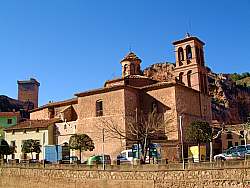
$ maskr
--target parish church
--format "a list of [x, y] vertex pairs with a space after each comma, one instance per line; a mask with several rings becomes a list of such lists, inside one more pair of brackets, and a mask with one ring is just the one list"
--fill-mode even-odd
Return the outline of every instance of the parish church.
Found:
[[[117, 138], [111, 137], [104, 130], [105, 123], [109, 122], [119, 127], [125, 131], [131, 121], [137, 121], [141, 118], [141, 114], [149, 114], [154, 108], [159, 113], [163, 115], [164, 119], [169, 119], [164, 130], [165, 137], [157, 138], [152, 142], [158, 142], [161, 146], [162, 157], [171, 160], [176, 160], [180, 158], [182, 141], [183, 141], [185, 150], [185, 156], [187, 156], [187, 147], [186, 130], [192, 121], [199, 120], [203, 120], [211, 123], [212, 119], [211, 106], [211, 98], [208, 93], [208, 80], [203, 48], [205, 44], [197, 37], [187, 34], [184, 38], [173, 42], [176, 58], [173, 79], [167, 82], [162, 82], [142, 74], [141, 65], [142, 61], [134, 52], [130, 52], [120, 61], [121, 69], [121, 77], [113, 80], [107, 80], [102, 88], [76, 93], [74, 98], [68, 100], [46, 104], [31, 111], [30, 117], [31, 121], [38, 121], [42, 120], [50, 122], [51, 119], [60, 118], [61, 123], [55, 123], [55, 127], [53, 135], [56, 137], [54, 144], [61, 144], [68, 143], [70, 135], [84, 133], [89, 135], [93, 140], [96, 148], [91, 152], [83, 152], [82, 157], [84, 159], [90, 155], [103, 153], [111, 155], [113, 159], [123, 150], [131, 147], [132, 142], [124, 138]], [[184, 134], [181, 138], [181, 132]]]

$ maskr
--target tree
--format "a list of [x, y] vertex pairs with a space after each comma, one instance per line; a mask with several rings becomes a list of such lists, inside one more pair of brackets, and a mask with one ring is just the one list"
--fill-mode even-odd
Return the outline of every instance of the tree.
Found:
[[166, 125], [172, 120], [171, 118], [167, 119], [164, 119], [164, 117], [163, 113], [158, 113], [156, 109], [155, 109], [151, 112], [147, 113], [143, 113], [143, 111], [142, 110], [138, 116], [136, 112], [135, 116], [137, 117], [131, 116], [131, 120], [127, 116], [127, 121], [126, 128], [122, 128], [119, 124], [111, 118], [109, 119], [105, 118], [101, 119], [101, 123], [100, 127], [104, 130], [108, 137], [119, 139], [124, 139], [129, 142], [134, 144], [138, 144], [138, 146], [141, 146], [141, 159], [142, 163], [145, 163], [147, 155], [147, 153], [152, 142], [152, 140], [162, 140], [167, 139], [167, 133], [174, 131], [175, 130], [167, 130]]
[[80, 152], [80, 162], [81, 160], [81, 155], [82, 151], [93, 151], [95, 147], [94, 144], [93, 140], [87, 135], [85, 134], [81, 134], [79, 135], [75, 134], [70, 137], [69, 143], [70, 149], [72, 149], [79, 150]]
[[188, 141], [192, 143], [198, 144], [199, 154], [199, 161], [200, 159], [200, 144], [205, 143], [211, 142], [212, 140], [212, 129], [208, 122], [202, 121], [195, 121], [191, 123], [187, 130], [187, 135], [186, 133], [187, 139]]
[[30, 153], [33, 160], [33, 154], [34, 152], [39, 154], [41, 151], [41, 146], [38, 140], [28, 139], [29, 140], [25, 140], [23, 143], [21, 152], [22, 151], [24, 153]]
[[1, 157], [2, 159], [5, 154], [7, 159], [7, 155], [13, 154], [15, 151], [15, 147], [11, 146], [9, 146], [8, 142], [6, 140], [2, 139], [0, 139], [0, 159]]

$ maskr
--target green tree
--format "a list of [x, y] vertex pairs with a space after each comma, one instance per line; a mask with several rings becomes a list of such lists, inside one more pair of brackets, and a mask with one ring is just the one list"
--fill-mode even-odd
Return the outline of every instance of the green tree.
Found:
[[81, 160], [81, 155], [82, 151], [93, 151], [95, 147], [94, 144], [93, 140], [87, 135], [85, 134], [81, 134], [79, 135], [75, 134], [70, 137], [69, 143], [70, 149], [79, 150], [80, 152], [80, 162]]
[[40, 153], [41, 151], [41, 146], [38, 140], [28, 139], [29, 140], [25, 140], [23, 143], [21, 152], [22, 151], [24, 153], [30, 153], [33, 160], [33, 155], [34, 151], [36, 153]]
[[8, 142], [6, 140], [2, 139], [0, 139], [0, 159], [1, 157], [2, 159], [5, 154], [7, 159], [7, 155], [13, 154], [15, 151], [15, 147], [9, 146]]
[[198, 145], [199, 153], [199, 161], [200, 159], [200, 144], [205, 143], [211, 142], [212, 140], [212, 129], [208, 122], [202, 121], [193, 121], [188, 128], [186, 133], [187, 139], [189, 142], [194, 143]]

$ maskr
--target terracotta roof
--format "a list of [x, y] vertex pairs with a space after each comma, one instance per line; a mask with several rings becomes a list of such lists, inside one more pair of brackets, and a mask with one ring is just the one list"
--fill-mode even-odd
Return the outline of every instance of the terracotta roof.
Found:
[[123, 85], [119, 85], [117, 86], [107, 87], [91, 90], [90, 90], [83, 92], [74, 94], [79, 97], [86, 96], [99, 93], [103, 93], [116, 90], [123, 89], [126, 87]]
[[27, 129], [42, 128], [46, 128], [51, 125], [54, 125], [52, 124], [62, 121], [58, 118], [52, 118], [54, 119], [44, 120], [28, 120], [21, 122], [14, 126], [9, 127], [3, 130], [7, 131], [12, 130]]
[[74, 94], [79, 97], [87, 96], [95, 94], [104, 93], [112, 91], [114, 91], [122, 89], [139, 89], [128, 85], [127, 86], [123, 85], [117, 85], [115, 86], [107, 87], [96, 89], [83, 92]]
[[63, 106], [72, 104], [76, 104], [78, 100], [77, 98], [71, 98], [73, 99], [63, 100], [65, 101], [52, 102], [39, 107], [30, 111], [31, 112], [32, 112], [44, 109], [44, 108], [53, 107]]
[[0, 117], [7, 117], [20, 116], [20, 112], [0, 112]]
[[126, 76], [122, 78], [116, 78], [111, 80], [107, 80], [104, 85], [105, 88], [106, 84], [111, 83], [117, 82], [120, 81], [127, 79], [146, 79], [156, 81], [158, 80], [156, 80], [146, 76], [140, 75], [129, 75], [127, 76]]
[[203, 45], [205, 45], [205, 43], [198, 38], [193, 36], [189, 36], [191, 37], [187, 37], [183, 39], [175, 41], [172, 43], [174, 45], [185, 42], [192, 40], [196, 40], [202, 44]]
[[133, 52], [130, 52], [129, 54], [125, 56], [121, 62], [126, 61], [132, 61], [136, 60], [140, 62], [141, 62], [141, 59], [136, 56]]
[[170, 87], [178, 84], [175, 82], [160, 82], [146, 86], [142, 87], [140, 87], [140, 89], [148, 91], [146, 90], [152, 90], [161, 88]]

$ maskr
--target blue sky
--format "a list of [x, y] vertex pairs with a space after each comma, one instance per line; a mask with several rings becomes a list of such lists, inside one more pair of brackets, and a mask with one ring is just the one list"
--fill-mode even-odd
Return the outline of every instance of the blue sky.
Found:
[[121, 70], [120, 61], [128, 52], [130, 47], [142, 60], [142, 67], [145, 68], [151, 64], [168, 61], [175, 62], [174, 52], [172, 41], [181, 39], [187, 31], [198, 37], [206, 43], [205, 50], [206, 64], [216, 72], [243, 72], [250, 71], [250, 0], [236, 0], [211, 0], [207, 1], [195, 0], [171, 0], [83, 0], [9, 0], [0, 2], [0, 68], [1, 72], [0, 93], [15, 98], [17, 97], [17, 86], [16, 81], [35, 77], [41, 84], [40, 88], [39, 105], [45, 104], [50, 100], [55, 101], [67, 99], [73, 97], [74, 93], [90, 89], [102, 87], [105, 80], [120, 76]]

